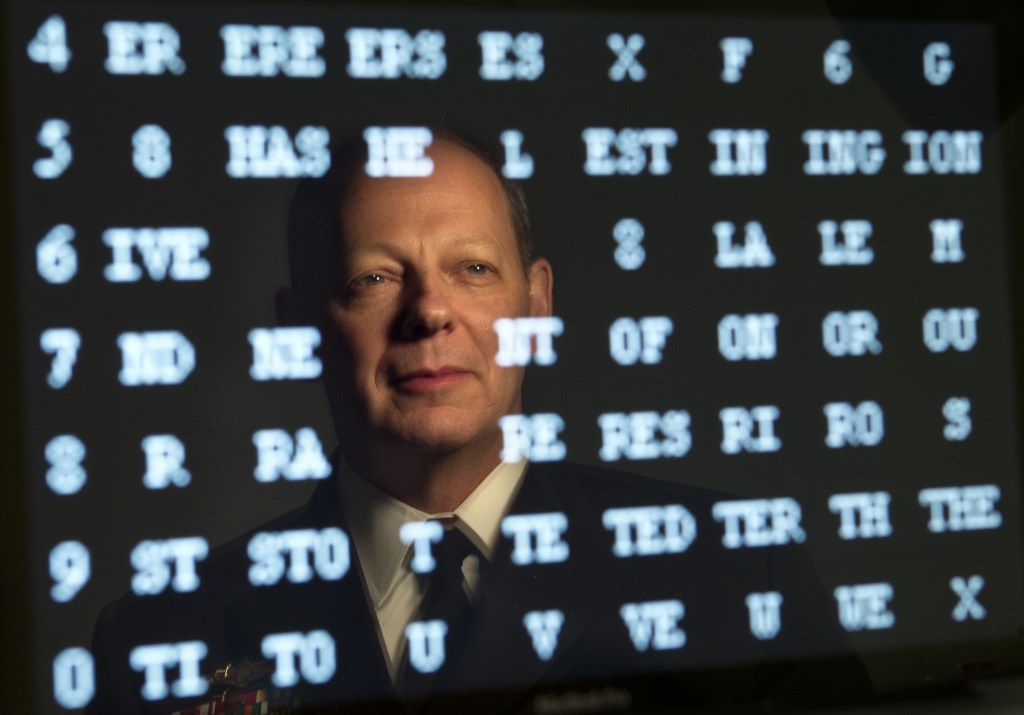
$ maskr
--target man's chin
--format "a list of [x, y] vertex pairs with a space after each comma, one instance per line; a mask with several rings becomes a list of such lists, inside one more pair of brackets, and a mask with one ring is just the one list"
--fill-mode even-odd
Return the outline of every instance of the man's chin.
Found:
[[391, 448], [408, 452], [429, 455], [441, 455], [455, 453], [465, 449], [471, 449], [475, 441], [462, 435], [444, 432], [418, 431], [416, 433], [393, 436], [389, 441]]
[[387, 448], [428, 455], [441, 455], [459, 452], [463, 450], [472, 451], [485, 444], [489, 445], [500, 444], [500, 434], [496, 420], [493, 430], [483, 430], [479, 424], [465, 424], [458, 420], [437, 419], [437, 415], [416, 420], [411, 420], [403, 425], [394, 425], [389, 429], [381, 431], [382, 442]]

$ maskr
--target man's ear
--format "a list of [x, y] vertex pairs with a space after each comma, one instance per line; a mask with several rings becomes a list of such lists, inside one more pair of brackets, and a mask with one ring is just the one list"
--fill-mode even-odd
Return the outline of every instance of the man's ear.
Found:
[[277, 321], [280, 326], [287, 327], [307, 326], [316, 324], [314, 313], [307, 297], [290, 287], [281, 287], [275, 295], [275, 305]]
[[546, 317], [552, 315], [553, 303], [552, 297], [553, 279], [553, 270], [551, 265], [546, 259], [540, 258], [533, 261], [530, 267], [529, 276], [530, 287], [531, 317]]

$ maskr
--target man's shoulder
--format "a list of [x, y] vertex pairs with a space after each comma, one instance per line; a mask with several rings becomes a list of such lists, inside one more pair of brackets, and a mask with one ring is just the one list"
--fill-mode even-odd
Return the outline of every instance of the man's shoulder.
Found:
[[138, 701], [141, 676], [130, 664], [130, 653], [139, 645], [183, 642], [202, 643], [202, 675], [210, 677], [227, 666], [247, 663], [262, 668], [253, 682], [263, 688], [268, 671], [262, 640], [270, 634], [307, 633], [327, 628], [339, 643], [339, 657], [361, 659], [348, 670], [360, 676], [337, 681], [338, 698], [378, 697], [381, 681], [365, 648], [376, 646], [359, 577], [353, 573], [346, 531], [333, 487], [325, 482], [320, 484], [305, 504], [252, 528], [211, 550], [209, 556], [196, 564], [197, 588], [185, 593], [167, 592], [152, 596], [130, 593], [105, 607], [94, 630], [93, 647], [98, 673], [98, 692], [90, 713], [167, 712], [176, 709], [163, 700], [150, 704]]
[[208, 631], [222, 624], [226, 613], [236, 604], [251, 598], [254, 590], [249, 570], [252, 565], [252, 543], [261, 535], [275, 536], [330, 523], [312, 498], [305, 504], [250, 529], [211, 549], [208, 556], [195, 564], [197, 587], [184, 592], [168, 589], [158, 595], [148, 595], [134, 588], [106, 606], [99, 615], [96, 631], [100, 634], [114, 632], [127, 633], [151, 639], [172, 638], [184, 631]]
[[319, 482], [305, 503], [251, 527], [211, 550], [207, 564], [217, 565], [227, 560], [236, 560], [240, 554], [247, 552], [253, 539], [262, 534], [281, 534], [304, 529], [321, 529], [343, 525], [343, 518], [338, 501], [337, 489], [332, 479]]
[[[839, 659], [859, 688], [865, 682], [862, 668], [836, 618], [835, 608], [800, 537], [776, 546], [742, 546], [729, 539], [729, 526], [716, 514], [715, 505], [741, 498], [728, 492], [654, 479], [589, 465], [559, 462], [531, 464], [524, 486], [525, 498], [513, 508], [534, 507], [544, 503], [536, 494], [547, 494], [547, 503], [563, 511], [569, 520], [564, 536], [571, 546], [569, 558], [576, 575], [587, 574], [587, 600], [594, 600], [598, 585], [618, 573], [627, 574], [609, 609], [609, 640], [622, 635], [618, 607], [624, 602], [660, 604], [674, 599], [685, 605], [687, 638], [691, 644], [676, 662], [670, 653], [662, 654], [674, 667], [697, 668], [735, 666], [738, 662], [761, 663], [828, 656]], [[768, 642], [751, 635], [748, 595], [785, 604], [779, 633]], [[611, 659], [618, 656], [591, 646]], [[618, 651], [634, 655], [627, 645]]]

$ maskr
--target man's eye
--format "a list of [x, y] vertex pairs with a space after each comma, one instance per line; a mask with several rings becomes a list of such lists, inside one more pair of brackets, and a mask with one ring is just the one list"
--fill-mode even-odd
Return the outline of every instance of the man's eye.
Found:
[[373, 273], [361, 277], [357, 279], [356, 284], [358, 286], [370, 286], [377, 285], [384, 282], [384, 277], [379, 274]]
[[482, 263], [472, 263], [466, 267], [467, 272], [473, 275], [485, 275], [491, 271], [490, 267], [486, 264]]

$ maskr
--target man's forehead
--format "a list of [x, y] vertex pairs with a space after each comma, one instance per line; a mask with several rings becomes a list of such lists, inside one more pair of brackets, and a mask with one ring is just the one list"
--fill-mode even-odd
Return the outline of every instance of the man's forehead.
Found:
[[510, 210], [501, 182], [491, 167], [471, 150], [446, 140], [440, 140], [427, 149], [434, 164], [432, 173], [424, 177], [369, 177], [362, 166], [358, 167], [338, 206], [338, 216], [343, 246], [353, 238], [361, 240], [372, 237], [347, 235], [361, 227], [377, 224], [397, 224], [411, 217], [420, 220], [465, 219], [466, 227], [475, 226], [469, 233], [452, 237], [464, 242], [492, 240], [497, 237], [514, 239]]
[[[365, 169], [365, 163], [361, 162], [355, 169], [349, 188], [349, 193], [379, 190], [420, 190], [437, 188], [450, 184], [469, 183], [477, 194], [495, 193], [502, 194], [501, 181], [494, 168], [474, 150], [447, 139], [437, 137], [426, 149], [426, 155], [432, 162], [432, 172], [426, 176], [406, 177], [385, 176], [381, 177], [368, 176]], [[463, 186], [460, 190], [465, 191], [467, 187]]]
[[[443, 241], [437, 241], [432, 237], [424, 239], [422, 245], [429, 246], [449, 252], [462, 253], [469, 251], [483, 257], [502, 251], [506, 245], [501, 238], [493, 234], [485, 235], [481, 234], [465, 235], [456, 234], [452, 236], [445, 236]], [[341, 248], [341, 257], [346, 262], [377, 255], [391, 255], [396, 249], [396, 243], [389, 235], [377, 236], [362, 236], [360, 240], [343, 240]]]

